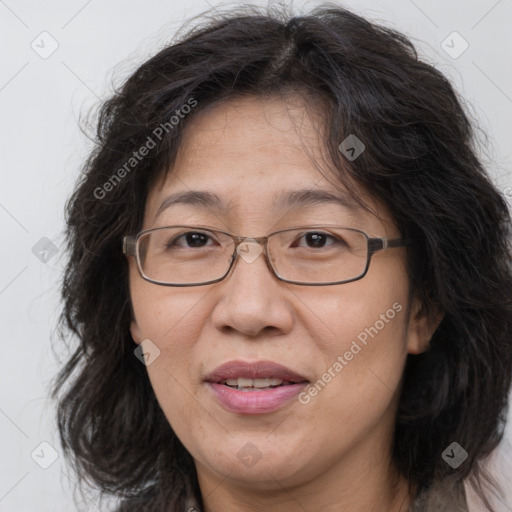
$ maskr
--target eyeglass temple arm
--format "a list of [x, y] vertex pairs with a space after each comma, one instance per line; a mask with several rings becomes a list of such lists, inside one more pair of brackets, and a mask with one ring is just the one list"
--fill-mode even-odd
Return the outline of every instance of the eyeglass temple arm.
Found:
[[398, 239], [376, 238], [369, 238], [369, 252], [372, 253], [389, 248], [401, 247], [413, 244], [413, 239], [409, 238], [403, 239]]

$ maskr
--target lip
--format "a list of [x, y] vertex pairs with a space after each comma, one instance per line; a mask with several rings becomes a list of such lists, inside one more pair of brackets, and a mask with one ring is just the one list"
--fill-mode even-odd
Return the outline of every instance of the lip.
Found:
[[[241, 414], [263, 414], [273, 412], [281, 408], [300, 392], [309, 382], [304, 376], [280, 364], [270, 361], [257, 361], [253, 362], [237, 361], [230, 361], [218, 367], [206, 376], [205, 382], [220, 405], [230, 412]], [[231, 388], [219, 382], [223, 380], [237, 377], [254, 379], [269, 377], [291, 382], [291, 384], [270, 389], [257, 391], [244, 391]]]
[[235, 360], [222, 364], [206, 376], [204, 380], [208, 382], [217, 383], [225, 379], [237, 378], [237, 377], [254, 379], [267, 377], [280, 379], [284, 381], [289, 381], [294, 383], [308, 381], [305, 377], [280, 364], [270, 361], [265, 360], [261, 361], [248, 362], [239, 360]]

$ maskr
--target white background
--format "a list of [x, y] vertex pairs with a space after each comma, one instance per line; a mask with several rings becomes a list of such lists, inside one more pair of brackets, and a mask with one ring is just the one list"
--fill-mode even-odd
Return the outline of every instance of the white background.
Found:
[[[0, 260], [0, 321], [2, 340], [0, 408], [0, 512], [67, 511], [78, 510], [73, 501], [73, 477], [63, 460], [56, 434], [53, 405], [48, 398], [48, 385], [65, 357], [61, 344], [52, 341], [60, 305], [58, 287], [64, 261], [62, 228], [64, 204], [80, 171], [80, 166], [92, 145], [78, 129], [79, 117], [111, 91], [112, 78], [118, 83], [171, 38], [183, 20], [219, 3], [212, 0], [156, 0], [132, 1], [78, 0], [44, 1], [0, 0], [0, 153], [1, 157], [0, 216], [1, 241]], [[353, 0], [342, 4], [372, 19], [397, 28], [412, 37], [421, 55], [450, 77], [489, 138], [482, 157], [500, 189], [512, 195], [511, 183], [512, 83], [511, 58], [512, 0], [393, 0], [389, 1]], [[495, 505], [500, 512], [512, 511], [512, 419], [507, 430], [507, 438], [496, 452], [492, 465], [496, 477], [509, 494]], [[48, 442], [60, 457], [46, 470], [38, 466], [30, 456], [41, 442]], [[442, 42], [456, 30], [470, 46], [457, 58], [452, 57], [442, 48]], [[52, 241], [58, 250], [45, 264], [33, 254], [32, 248], [43, 236]], [[57, 50], [45, 60], [31, 48], [31, 42], [50, 48], [51, 40], [39, 34], [46, 30], [58, 44]], [[42, 459], [50, 460], [51, 449], [46, 445], [36, 451]], [[98, 511], [97, 501], [92, 496], [83, 510]], [[454, 51], [460, 50], [463, 40], [453, 39]], [[317, 6], [321, 2], [308, 2], [307, 7]], [[480, 510], [477, 504], [472, 504], [472, 512]], [[100, 510], [111, 510], [105, 503]]]

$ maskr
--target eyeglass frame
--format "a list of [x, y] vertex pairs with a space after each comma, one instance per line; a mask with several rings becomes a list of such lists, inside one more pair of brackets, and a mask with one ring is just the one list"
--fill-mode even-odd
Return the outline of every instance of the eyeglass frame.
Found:
[[[398, 238], [392, 239], [385, 237], [372, 237], [360, 229], [337, 225], [315, 225], [291, 227], [272, 232], [263, 237], [254, 237], [237, 235], [221, 230], [202, 225], [169, 225], [143, 230], [133, 235], [127, 235], [123, 237], [122, 249], [125, 256], [131, 256], [135, 258], [140, 276], [145, 280], [154, 284], [165, 286], [184, 287], [208, 285], [224, 280], [235, 265], [239, 257], [238, 248], [241, 244], [248, 241], [255, 242], [262, 247], [262, 253], [264, 254], [267, 266], [273, 275], [283, 282], [307, 286], [324, 286], [350, 283], [364, 278], [368, 271], [372, 255], [389, 248], [404, 247], [413, 243], [413, 238]], [[363, 235], [367, 241], [367, 259], [364, 270], [359, 276], [346, 280], [321, 283], [310, 283], [288, 280], [281, 277], [273, 266], [268, 255], [268, 238], [281, 232], [304, 229], [313, 229], [315, 228], [339, 228], [357, 232]], [[215, 233], [221, 233], [231, 238], [234, 243], [234, 250], [226, 273], [218, 279], [197, 283], [167, 283], [151, 279], [144, 274], [140, 260], [139, 247], [139, 239], [146, 234], [159, 230], [178, 227], [201, 229]]]

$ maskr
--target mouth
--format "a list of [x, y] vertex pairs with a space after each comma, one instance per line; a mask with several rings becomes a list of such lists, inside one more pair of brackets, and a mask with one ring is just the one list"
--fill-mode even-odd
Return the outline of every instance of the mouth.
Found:
[[309, 381], [306, 377], [292, 370], [272, 361], [257, 361], [253, 362], [237, 361], [232, 361], [222, 365], [206, 376], [204, 380], [213, 393], [219, 404], [228, 411], [240, 414], [260, 414], [273, 412], [282, 407], [300, 392]]

